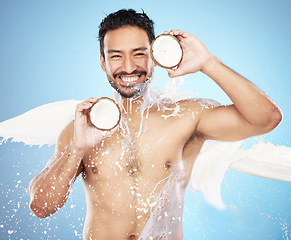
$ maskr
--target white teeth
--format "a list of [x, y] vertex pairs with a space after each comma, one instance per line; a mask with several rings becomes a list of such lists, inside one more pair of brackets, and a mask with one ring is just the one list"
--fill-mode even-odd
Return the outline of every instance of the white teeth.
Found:
[[121, 76], [121, 79], [126, 82], [132, 82], [137, 81], [139, 77], [138, 76], [130, 77]]

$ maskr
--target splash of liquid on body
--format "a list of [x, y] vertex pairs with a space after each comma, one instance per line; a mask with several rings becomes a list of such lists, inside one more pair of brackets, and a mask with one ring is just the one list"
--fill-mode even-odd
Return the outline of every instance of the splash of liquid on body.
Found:
[[186, 182], [184, 178], [185, 166], [185, 162], [179, 161], [173, 169], [161, 191], [156, 197], [155, 202], [155, 206], [151, 210], [151, 214], [138, 240], [155, 239], [165, 239], [169, 240], [182, 239], [183, 237], [183, 229], [182, 225], [184, 202], [184, 194], [186, 186]]
[[[241, 142], [237, 143], [214, 143], [206, 142], [194, 166], [192, 176], [192, 185], [195, 191], [202, 191], [208, 202], [219, 208], [225, 208], [220, 193], [220, 188], [223, 177], [226, 170], [230, 169], [264, 177], [269, 177], [285, 181], [291, 181], [290, 177], [291, 163], [290, 165], [291, 153], [291, 149], [286, 147], [282, 149], [280, 147], [260, 142], [250, 151], [239, 149]], [[28, 144], [54, 144], [61, 131], [73, 118], [75, 106], [80, 101], [67, 101], [60, 103], [55, 103], [43, 106], [28, 113], [16, 118], [12, 122], [0, 123], [0, 134], [3, 138], [2, 141], [7, 141], [7, 139], [13, 137], [14, 141], [22, 141]], [[144, 207], [139, 208], [138, 211], [145, 212], [150, 205], [151, 211], [150, 216], [140, 236], [140, 240], [145, 239], [155, 239], [159, 236], [164, 236], [168, 239], [176, 239], [180, 237], [182, 233], [182, 229], [178, 228], [174, 233], [172, 226], [181, 221], [183, 212], [183, 204], [185, 187], [182, 187], [184, 180], [181, 175], [182, 171], [185, 166], [179, 161], [172, 171], [160, 192], [154, 196], [155, 200], [148, 205]], [[142, 137], [146, 130], [146, 121], [148, 118], [150, 109], [155, 103], [160, 111], [165, 110], [164, 103], [173, 103], [184, 98], [179, 92], [177, 86], [183, 82], [183, 79], [172, 80], [168, 83], [165, 91], [158, 94], [149, 90], [144, 98], [139, 110], [142, 118], [137, 136]], [[166, 119], [172, 117], [179, 117], [179, 107], [171, 108], [171, 113], [167, 115], [162, 115]], [[121, 123], [124, 127], [123, 136], [130, 136], [127, 119], [123, 118]], [[122, 107], [122, 100], [119, 94], [113, 92], [113, 97]], [[56, 116], [64, 121], [53, 121], [48, 116]], [[125, 148], [129, 148], [132, 143], [133, 139], [129, 138]], [[250, 160], [255, 167], [251, 173], [249, 170]], [[33, 122], [39, 122], [40, 120], [43, 126], [39, 126]], [[111, 152], [109, 149], [103, 154], [107, 155]], [[129, 109], [132, 110], [132, 102], [129, 101], [130, 105]], [[137, 190], [138, 186], [134, 186], [133, 190]], [[16, 131], [9, 132], [13, 127]], [[50, 128], [54, 130], [52, 136]], [[258, 157], [265, 153], [263, 158]], [[23, 123], [28, 123], [24, 128]], [[123, 148], [125, 155], [127, 151]], [[64, 118], [60, 118], [63, 114]], [[159, 141], [163, 141], [162, 137]]]

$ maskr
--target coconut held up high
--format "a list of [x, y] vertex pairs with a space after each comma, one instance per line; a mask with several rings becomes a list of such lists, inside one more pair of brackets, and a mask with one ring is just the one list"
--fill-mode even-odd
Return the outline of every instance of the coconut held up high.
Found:
[[96, 103], [91, 107], [90, 112], [90, 120], [91, 122], [97, 129], [102, 130], [110, 130], [117, 126], [119, 123], [121, 118], [121, 114], [119, 106], [115, 103], [115, 101], [111, 99], [106, 97], [103, 97], [98, 99]]
[[156, 64], [164, 68], [173, 68], [179, 65], [182, 60], [183, 56], [183, 51], [178, 39], [174, 36], [170, 34], [161, 34], [153, 41], [151, 45], [151, 49], [150, 53], [153, 60]]
[[[183, 55], [183, 51], [178, 39], [174, 36], [169, 34], [160, 35], [152, 42], [150, 51], [153, 61], [158, 65], [164, 68], [173, 68], [179, 65], [182, 60]], [[119, 124], [121, 117], [121, 113], [119, 108], [117, 104], [111, 98], [103, 97], [98, 99], [96, 103], [91, 107], [90, 112], [90, 121], [97, 129], [106, 131], [107, 130], [111, 130]]]

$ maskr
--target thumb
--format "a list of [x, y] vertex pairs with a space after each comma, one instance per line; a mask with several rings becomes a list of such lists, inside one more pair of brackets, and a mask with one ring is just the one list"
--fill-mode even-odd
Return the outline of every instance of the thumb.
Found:
[[182, 70], [178, 68], [172, 69], [166, 69], [168, 73], [168, 76], [171, 78], [173, 78], [184, 75]]

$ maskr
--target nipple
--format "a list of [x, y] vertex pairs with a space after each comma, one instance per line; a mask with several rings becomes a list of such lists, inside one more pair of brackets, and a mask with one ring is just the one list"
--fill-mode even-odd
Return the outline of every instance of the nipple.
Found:
[[171, 161], [167, 160], [169, 161], [166, 161], [165, 165], [164, 165], [166, 169], [170, 169], [171, 167]]
[[92, 167], [92, 171], [94, 174], [98, 174], [99, 172], [98, 168], [96, 167]]

